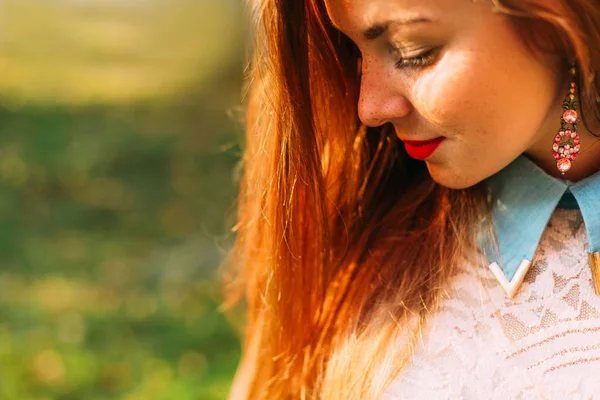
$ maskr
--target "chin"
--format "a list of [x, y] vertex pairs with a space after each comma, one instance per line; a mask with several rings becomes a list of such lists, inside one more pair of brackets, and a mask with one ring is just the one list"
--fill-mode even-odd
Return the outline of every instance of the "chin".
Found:
[[428, 163], [426, 163], [430, 174], [433, 180], [440, 185], [452, 189], [465, 189], [475, 185], [481, 181], [478, 176], [469, 175], [468, 173], [459, 173], [462, 171], [456, 171]]

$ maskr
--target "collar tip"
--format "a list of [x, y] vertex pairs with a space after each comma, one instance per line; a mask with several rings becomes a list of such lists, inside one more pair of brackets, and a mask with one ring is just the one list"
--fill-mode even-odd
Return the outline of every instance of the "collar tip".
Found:
[[523, 259], [520, 264], [510, 282], [500, 267], [496, 262], [491, 263], [489, 267], [504, 290], [508, 298], [513, 299], [519, 291], [522, 285], [523, 281], [530, 266], [531, 262], [527, 259]]

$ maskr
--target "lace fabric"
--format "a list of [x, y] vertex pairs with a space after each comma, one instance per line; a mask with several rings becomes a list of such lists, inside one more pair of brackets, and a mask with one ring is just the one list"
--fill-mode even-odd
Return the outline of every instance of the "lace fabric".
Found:
[[579, 209], [556, 209], [545, 230], [523, 285], [513, 299], [508, 299], [484, 261], [481, 266], [465, 265], [451, 281], [447, 297], [436, 312], [429, 317], [429, 322], [410, 364], [388, 389], [385, 400], [419, 399], [600, 399], [600, 296], [595, 294], [588, 259], [588, 243], [583, 219]]

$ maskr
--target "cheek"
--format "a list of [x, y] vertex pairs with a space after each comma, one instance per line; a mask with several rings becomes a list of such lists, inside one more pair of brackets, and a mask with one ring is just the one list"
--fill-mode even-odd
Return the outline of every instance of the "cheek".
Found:
[[473, 126], [482, 116], [482, 111], [493, 109], [492, 99], [489, 95], [489, 88], [486, 77], [477, 74], [478, 69], [468, 57], [462, 54], [450, 54], [445, 56], [430, 70], [425, 72], [414, 86], [414, 95], [415, 107], [423, 118], [431, 125], [442, 130], [457, 130], [461, 131]]
[[550, 73], [521, 48], [497, 42], [490, 43], [482, 42], [472, 46], [446, 53], [430, 70], [425, 70], [415, 83], [413, 92], [414, 106], [427, 124], [451, 137], [462, 138], [465, 143], [475, 138], [489, 143], [504, 142], [507, 136], [516, 141], [513, 147], [524, 146], [536, 134], [550, 107], [555, 95], [555, 82]]

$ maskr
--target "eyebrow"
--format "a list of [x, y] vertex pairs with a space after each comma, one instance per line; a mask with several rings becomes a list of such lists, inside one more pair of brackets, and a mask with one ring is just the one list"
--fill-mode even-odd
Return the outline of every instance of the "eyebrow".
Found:
[[381, 23], [376, 24], [364, 31], [363, 35], [365, 39], [370, 40], [375, 40], [381, 36], [389, 29], [390, 25], [408, 25], [422, 23], [429, 23], [434, 22], [430, 19], [421, 17], [412, 18], [388, 21]]

